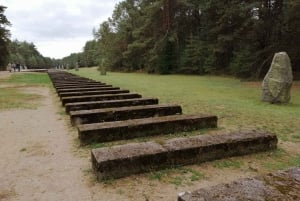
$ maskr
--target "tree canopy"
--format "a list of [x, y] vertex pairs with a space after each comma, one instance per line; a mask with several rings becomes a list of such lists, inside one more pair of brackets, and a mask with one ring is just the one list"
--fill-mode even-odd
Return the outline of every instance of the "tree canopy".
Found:
[[36, 48], [34, 44], [26, 41], [21, 42], [17, 40], [15, 40], [10, 42], [8, 46], [9, 54], [9, 62], [14, 63], [18, 63], [32, 69], [33, 68], [48, 68], [53, 67], [55, 66], [57, 62], [53, 59], [46, 57], [42, 56]]
[[4, 66], [6, 64], [9, 53], [8, 48], [9, 41], [10, 35], [9, 29], [8, 31], [7, 26], [10, 26], [10, 23], [4, 14], [6, 7], [0, 5], [0, 66]]
[[255, 78], [263, 76], [268, 69], [274, 53], [280, 51], [287, 51], [291, 58], [294, 71], [300, 71], [299, 53], [300, 39], [300, 0], [257, 0], [253, 1], [237, 0], [221, 1], [215, 0], [125, 0], [116, 5], [111, 17], [94, 30], [95, 39], [86, 43], [80, 60], [82, 65], [91, 66], [100, 62], [112, 70], [125, 71], [136, 71], [140, 70], [164, 74], [173, 73], [213, 74], [218, 73], [235, 75], [240, 77]]

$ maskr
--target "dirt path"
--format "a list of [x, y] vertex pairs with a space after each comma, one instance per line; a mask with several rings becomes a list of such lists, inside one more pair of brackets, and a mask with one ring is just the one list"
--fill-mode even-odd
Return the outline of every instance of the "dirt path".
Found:
[[1, 133], [0, 160], [0, 200], [60, 200], [91, 200], [91, 194], [83, 180], [84, 176], [82, 170], [86, 166], [85, 161], [75, 157], [72, 153], [71, 136], [66, 135], [66, 126], [64, 121], [58, 113], [58, 109], [55, 105], [48, 88], [36, 88], [35, 92], [44, 96], [40, 106], [35, 110], [22, 110], [2, 111], [0, 114], [0, 129]]

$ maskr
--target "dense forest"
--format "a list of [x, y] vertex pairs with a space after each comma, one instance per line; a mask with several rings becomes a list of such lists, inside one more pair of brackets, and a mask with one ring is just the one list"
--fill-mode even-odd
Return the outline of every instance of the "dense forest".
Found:
[[256, 78], [263, 76], [269, 68], [274, 52], [286, 51], [291, 58], [294, 71], [300, 71], [300, 0], [258, 0], [250, 1], [232, 0], [226, 1], [212, 0], [126, 0], [117, 4], [111, 17], [100, 25], [94, 32], [95, 39], [87, 42], [82, 53], [73, 54], [69, 57], [64, 58], [64, 62], [79, 61], [82, 66], [100, 65], [116, 71], [144, 71], [163, 74], [176, 73], [209, 74], [229, 74], [241, 77]]
[[143, 71], [151, 73], [167, 74], [172, 73], [207, 74], [227, 74], [247, 78], [258, 78], [263, 76], [269, 68], [274, 52], [287, 51], [291, 59], [294, 72], [300, 72], [300, 0], [257, 0], [251, 1], [231, 0], [227, 1], [211, 0], [124, 0], [116, 5], [112, 15], [97, 28], [93, 30], [94, 39], [86, 42], [82, 52], [73, 54], [58, 61], [51, 60], [40, 55], [32, 43], [15, 41], [9, 41], [9, 32], [6, 28], [10, 24], [3, 14], [5, 7], [0, 6], [0, 42], [1, 46], [0, 65], [10, 60], [23, 63], [31, 67], [45, 66], [59, 62], [63, 67], [73, 68], [77, 63], [81, 66], [99, 66], [116, 71]]

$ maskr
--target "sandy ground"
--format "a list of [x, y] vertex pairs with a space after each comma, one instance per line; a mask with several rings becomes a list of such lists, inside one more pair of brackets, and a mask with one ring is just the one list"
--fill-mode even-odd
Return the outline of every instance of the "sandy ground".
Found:
[[[176, 185], [166, 182], [150, 179], [148, 174], [136, 175], [121, 179], [105, 183], [99, 183], [95, 181], [95, 176], [91, 170], [90, 151], [88, 148], [79, 147], [76, 130], [70, 126], [69, 117], [64, 114], [60, 102], [53, 89], [38, 87], [30, 88], [25, 89], [27, 92], [39, 94], [45, 97], [36, 101], [37, 109], [20, 109], [16, 110], [0, 111], [0, 139], [1, 144], [0, 149], [0, 201], [94, 201], [132, 201], [175, 201], [179, 192], [195, 190], [201, 187], [205, 187], [234, 180], [239, 178], [257, 175], [257, 171], [253, 165], [249, 168], [239, 169], [224, 169], [214, 168], [211, 163], [206, 163], [196, 166], [190, 166], [200, 171], [205, 174], [205, 178], [194, 182], [190, 185]], [[250, 163], [254, 158], [245, 156], [246, 160]], [[0, 73], [0, 78], [7, 75]]]
[[45, 96], [40, 105], [37, 110], [20, 110], [2, 111], [0, 114], [0, 121], [1, 141], [0, 152], [1, 156], [0, 163], [0, 200], [82, 200], [91, 200], [91, 194], [85, 186], [82, 168], [84, 167], [85, 161], [75, 157], [72, 153], [71, 137], [67, 133], [66, 125], [58, 113], [59, 112], [52, 99], [48, 88], [35, 88], [34, 92], [39, 94]]

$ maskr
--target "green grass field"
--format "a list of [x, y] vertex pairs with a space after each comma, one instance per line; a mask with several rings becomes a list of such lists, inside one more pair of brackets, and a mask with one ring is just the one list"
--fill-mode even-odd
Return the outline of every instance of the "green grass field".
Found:
[[[8, 86], [9, 87], [0, 88], [0, 110], [23, 108], [23, 109], [28, 108], [32, 109], [36, 107], [36, 102], [34, 102], [42, 97], [42, 96], [36, 94], [32, 94], [25, 92], [24, 91], [24, 87], [35, 86], [50, 86], [51, 82], [47, 74], [43, 73], [38, 74], [36, 73], [13, 73], [9, 78], [0, 80], [0, 84], [7, 84]], [[9, 86], [12, 85], [14, 86]]]
[[51, 85], [51, 81], [49, 77], [46, 73], [14, 73], [7, 79], [6, 79], [2, 81], [6, 83], [19, 84], [32, 85], [45, 86], [49, 86]]
[[[280, 141], [278, 150], [246, 156], [214, 161], [205, 167], [221, 169], [248, 169], [252, 171], [253, 167], [250, 164], [256, 164], [253, 171], [266, 172], [280, 169], [284, 169], [288, 167], [300, 165], [300, 82], [295, 82], [292, 89], [292, 101], [288, 104], [282, 105], [278, 105], [266, 103], [260, 101], [261, 89], [261, 83], [257, 82], [242, 82], [237, 79], [229, 77], [205, 76], [167, 75], [152, 75], [140, 73], [113, 73], [109, 72], [106, 76], [101, 76], [99, 72], [94, 68], [83, 68], [78, 71], [69, 71], [81, 76], [88, 77], [97, 80], [139, 93], [145, 97], [158, 97], [161, 103], [169, 103], [180, 104], [183, 108], [183, 112], [187, 114], [199, 113], [213, 114], [219, 116], [219, 122], [218, 129], [208, 129], [186, 133], [180, 133], [175, 135], [159, 136], [152, 138], [133, 139], [129, 142], [135, 142], [153, 140], [160, 142], [165, 139], [173, 137], [195, 135], [214, 132], [225, 132], [254, 129], [271, 131], [277, 135]], [[151, 173], [145, 176], [150, 178], [175, 185], [185, 185], [203, 178], [201, 166], [186, 166], [187, 169], [183, 168], [168, 169]], [[0, 109], [20, 107], [24, 103], [28, 103], [37, 98], [36, 95], [26, 94], [22, 93], [22, 88], [0, 88]], [[1, 83], [25, 86], [51, 86], [50, 80], [46, 74], [38, 73], [30, 74], [13, 74], [10, 79], [4, 80], [0, 80]], [[87, 149], [126, 143], [126, 142], [120, 142], [95, 144], [87, 147]], [[10, 105], [5, 105], [8, 101]]]
[[200, 113], [213, 114], [219, 116], [219, 128], [223, 129], [227, 131], [243, 129], [254, 129], [267, 130], [276, 133], [282, 141], [300, 141], [300, 91], [299, 82], [294, 84], [299, 87], [293, 87], [292, 92], [292, 98], [290, 103], [285, 105], [279, 105], [266, 103], [260, 101], [261, 91], [261, 83], [255, 82], [241, 82], [240, 80], [228, 77], [204, 76], [168, 75], [152, 75], [140, 73], [109, 73], [105, 76], [101, 76], [99, 72], [94, 68], [86, 68], [79, 71], [72, 71], [70, 72], [97, 80], [139, 93], [145, 97], [158, 97], [161, 103], [171, 103], [180, 104], [183, 108], [183, 112], [187, 114], [194, 113]]
[[[183, 112], [187, 114], [198, 113], [214, 114], [219, 117], [218, 129], [196, 131], [189, 133], [182, 133], [168, 136], [130, 140], [135, 142], [151, 140], [158, 141], [173, 137], [195, 135], [214, 132], [227, 132], [243, 130], [266, 130], [274, 133], [279, 137], [278, 149], [270, 152], [254, 154], [249, 156], [237, 157], [214, 161], [209, 166], [210, 168], [227, 169], [247, 169], [250, 171], [268, 172], [272, 171], [300, 165], [300, 82], [294, 82], [292, 90], [292, 98], [290, 103], [281, 105], [271, 104], [260, 101], [261, 91], [261, 82], [241, 82], [240, 80], [230, 77], [204, 76], [168, 75], [152, 75], [140, 73], [115, 73], [110, 72], [105, 76], [101, 76], [99, 72], [94, 68], [86, 68], [69, 72], [110, 84], [139, 93], [145, 97], [158, 97], [161, 103], [171, 103], [180, 104], [183, 108]], [[167, 174], [163, 171], [153, 173], [150, 177], [157, 177], [158, 173], [160, 180], [169, 183], [177, 183], [182, 180], [182, 184], [192, 182], [186, 176], [190, 174], [183, 174], [179, 170], [170, 170], [166, 170]], [[95, 144], [88, 148], [93, 148], [107, 146], [111, 146], [118, 143], [109, 143]], [[194, 171], [202, 173], [201, 165], [192, 168]], [[251, 164], [255, 164], [254, 169]]]

